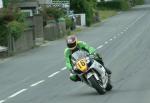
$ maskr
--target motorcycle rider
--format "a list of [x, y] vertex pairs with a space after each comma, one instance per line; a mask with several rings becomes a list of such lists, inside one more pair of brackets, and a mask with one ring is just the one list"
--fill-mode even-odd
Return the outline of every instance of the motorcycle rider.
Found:
[[94, 59], [99, 62], [99, 63], [103, 65], [105, 68], [106, 72], [109, 74], [109, 78], [110, 80], [111, 71], [105, 67], [101, 56], [97, 53], [96, 52], [95, 53], [96, 49], [90, 46], [83, 41], [78, 41], [76, 36], [74, 35], [70, 35], [72, 36], [68, 36], [66, 40], [67, 46], [67, 47], [64, 52], [66, 64], [67, 69], [70, 71], [70, 78], [71, 80], [76, 82], [77, 81], [81, 81], [79, 77], [74, 73], [73, 67], [71, 59], [71, 54], [78, 50], [81, 50], [79, 49], [87, 51], [90, 55], [94, 55]]

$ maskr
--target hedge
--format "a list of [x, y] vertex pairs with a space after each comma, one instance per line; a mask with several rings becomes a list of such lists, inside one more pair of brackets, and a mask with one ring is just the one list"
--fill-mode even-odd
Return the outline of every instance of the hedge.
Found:
[[144, 0], [133, 0], [135, 4], [135, 5], [139, 5], [144, 4]]
[[58, 22], [58, 19], [64, 16], [64, 12], [63, 9], [55, 7], [45, 7], [41, 12], [45, 19], [46, 18], [48, 20], [53, 19]]
[[24, 18], [23, 14], [16, 8], [5, 8], [1, 10], [0, 21], [0, 32], [1, 30], [0, 37], [0, 45], [5, 46], [9, 45], [7, 44], [9, 39], [10, 35], [16, 40], [21, 36], [21, 34], [23, 31], [25, 27]]
[[96, 0], [70, 0], [70, 9], [75, 11], [73, 12], [76, 13], [85, 13], [86, 15], [86, 25], [89, 26], [93, 23], [94, 11], [95, 8], [96, 10]]
[[128, 10], [130, 8], [128, 2], [125, 0], [119, 0], [121, 1], [117, 0], [116, 1], [112, 1], [100, 2], [97, 4], [97, 7], [100, 9], [110, 9], [113, 10], [111, 9], [116, 10]]

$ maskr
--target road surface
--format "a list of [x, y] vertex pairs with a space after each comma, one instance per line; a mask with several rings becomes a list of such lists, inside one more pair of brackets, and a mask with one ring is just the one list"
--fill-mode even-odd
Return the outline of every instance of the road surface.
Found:
[[97, 48], [97, 52], [101, 53], [104, 59], [106, 66], [112, 70], [112, 82], [114, 86], [113, 90], [110, 92], [108, 92], [104, 95], [98, 95], [94, 89], [90, 88], [82, 83], [74, 83], [69, 80], [69, 72], [64, 68], [65, 64], [64, 62], [63, 53], [65, 46], [65, 40], [63, 39], [58, 40], [45, 44], [40, 47], [18, 55], [8, 59], [4, 62], [0, 62], [0, 103], [150, 103], [150, 82], [149, 78], [150, 74], [150, 14], [150, 5], [145, 5], [141, 6], [138, 6], [129, 11], [124, 12], [112, 17], [108, 19], [104, 22], [99, 25], [95, 26], [83, 31], [78, 34], [78, 39], [86, 41], [91, 45]]

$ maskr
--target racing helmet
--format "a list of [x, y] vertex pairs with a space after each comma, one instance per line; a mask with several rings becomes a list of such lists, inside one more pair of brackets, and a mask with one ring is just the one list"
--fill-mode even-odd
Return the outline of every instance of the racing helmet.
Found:
[[76, 35], [70, 35], [72, 36], [68, 36], [66, 40], [67, 46], [70, 50], [74, 50], [76, 48], [77, 44], [77, 39]]

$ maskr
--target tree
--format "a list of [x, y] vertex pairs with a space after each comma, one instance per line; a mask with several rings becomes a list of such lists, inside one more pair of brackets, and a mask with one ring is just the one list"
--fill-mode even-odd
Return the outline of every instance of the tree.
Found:
[[93, 20], [94, 13], [94, 9], [96, 9], [96, 0], [70, 0], [70, 8], [72, 11], [73, 9], [75, 13], [85, 13], [86, 15], [86, 22], [87, 24], [85, 25], [90, 26], [92, 24]]
[[44, 15], [45, 16], [49, 17], [47, 18], [51, 17], [56, 21], [58, 21], [58, 19], [64, 16], [64, 11], [60, 8], [54, 7], [50, 7], [48, 8], [44, 8], [42, 12]]
[[14, 5], [21, 0], [2, 0], [3, 2], [3, 4], [5, 8], [9, 6], [10, 5]]
[[7, 7], [9, 2], [9, 0], [2, 0], [3, 2], [4, 7]]
[[20, 11], [20, 10], [14, 7], [9, 7], [9, 6], [6, 8], [2, 9], [0, 17], [0, 32], [1, 30], [0, 37], [0, 45], [7, 46], [8, 46], [8, 42], [10, 39], [10, 34], [12, 39], [13, 38], [15, 40], [16, 40], [20, 37], [22, 32], [23, 32], [25, 26], [24, 21], [24, 16]]

